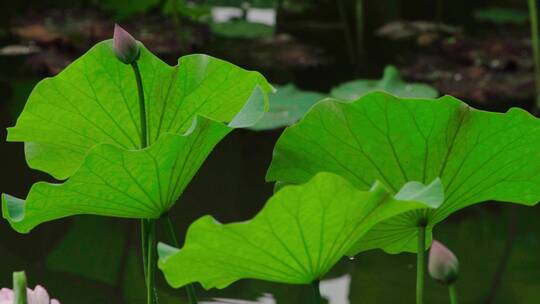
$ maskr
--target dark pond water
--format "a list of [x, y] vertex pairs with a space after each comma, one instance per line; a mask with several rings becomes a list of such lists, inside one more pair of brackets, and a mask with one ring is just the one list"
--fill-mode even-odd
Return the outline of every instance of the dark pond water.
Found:
[[[46, 285], [50, 292], [64, 303], [143, 303], [145, 289], [140, 269], [138, 223], [134, 221], [86, 216], [78, 216], [41, 225], [29, 235], [20, 235], [13, 231], [5, 221], [0, 221], [0, 286], [10, 286], [10, 272], [25, 269], [32, 285], [38, 283]], [[466, 209], [454, 215], [435, 229], [435, 237], [448, 245], [460, 259], [461, 270], [457, 285], [462, 303], [540, 303], [540, 221], [540, 207], [530, 208], [490, 203]], [[264, 182], [264, 178], [279, 131], [257, 133], [240, 129], [222, 141], [208, 159], [171, 212], [177, 233], [182, 236], [190, 223], [202, 215], [209, 214], [224, 222], [250, 219], [260, 208], [272, 192], [272, 185]], [[332, 303], [414, 303], [415, 256], [411, 254], [388, 255], [377, 250], [359, 255], [355, 260], [343, 259], [323, 282], [323, 294], [332, 298]], [[310, 286], [292, 286], [248, 280], [233, 284], [229, 289], [205, 291], [198, 287], [199, 295], [210, 302], [216, 298], [249, 300], [260, 303], [306, 303], [311, 295]], [[24, 64], [16, 59], [3, 59], [0, 83], [0, 135], [5, 139], [5, 128], [13, 124], [32, 87], [40, 77], [24, 70]], [[23, 144], [6, 142], [0, 142], [0, 190], [23, 198], [34, 181], [51, 179], [27, 167], [24, 159]], [[161, 303], [183, 303], [185, 299], [183, 290], [173, 290], [167, 287], [161, 275], [158, 276]], [[447, 303], [447, 289], [428, 279], [426, 286], [426, 303]], [[301, 78], [305, 85], [315, 87], [322, 81], [327, 88], [339, 80], [314, 76]], [[273, 81], [282, 82], [314, 73], [304, 71], [295, 77], [288, 73], [269, 71]]]

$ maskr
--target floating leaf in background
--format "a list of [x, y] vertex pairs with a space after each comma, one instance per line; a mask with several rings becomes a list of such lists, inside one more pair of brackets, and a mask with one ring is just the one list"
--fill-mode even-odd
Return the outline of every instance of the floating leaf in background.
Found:
[[369, 191], [361, 191], [343, 178], [331, 173], [319, 173], [303, 185], [288, 186], [275, 193], [254, 219], [242, 223], [221, 224], [208, 215], [193, 223], [189, 228], [184, 247], [180, 250], [161, 244], [159, 266], [171, 286], [177, 288], [193, 282], [199, 282], [207, 289], [216, 287], [223, 288], [240, 279], [251, 278], [293, 284], [308, 284], [323, 277], [364, 234], [378, 222], [404, 212], [436, 205], [442, 202], [443, 196], [439, 181], [435, 181], [432, 185], [419, 188], [415, 185], [408, 184], [404, 186], [403, 195], [408, 199], [416, 197], [417, 192], [423, 193], [428, 192], [432, 193], [431, 198], [424, 203], [417, 200], [400, 200], [389, 193], [382, 184], [376, 182]]
[[522, 25], [528, 22], [529, 16], [527, 12], [522, 10], [513, 9], [506, 7], [489, 7], [487, 8], [479, 9], [474, 12], [474, 18], [479, 21], [490, 22], [496, 24], [513, 24]]
[[[139, 246], [134, 242], [140, 238], [134, 232], [139, 231], [128, 221], [120, 221], [116, 219], [93, 216], [78, 216], [73, 218], [73, 223], [66, 235], [61, 238], [58, 243], [46, 257], [46, 265], [49, 270], [45, 275], [48, 280], [42, 282], [54, 281], [57, 285], [54, 291], [60, 293], [58, 297], [68, 303], [115, 303], [138, 304], [145, 296], [145, 279], [140, 265]], [[164, 284], [158, 284], [157, 290], [160, 302], [164, 304], [183, 302], [184, 295], [179, 292], [172, 296], [170, 288], [159, 288]], [[83, 293], [90, 293], [93, 297], [87, 295], [82, 299], [77, 299]], [[42, 271], [43, 265], [37, 262], [37, 267]], [[31, 269], [33, 273], [39, 271], [35, 269]], [[64, 284], [68, 280], [73, 284]], [[104, 299], [95, 299], [100, 296]]]
[[65, 236], [49, 254], [46, 261], [47, 267], [52, 270], [66, 272], [108, 284], [115, 285], [119, 279], [122, 271], [121, 263], [124, 256], [127, 230], [123, 223], [114, 222], [111, 218], [85, 216], [79, 217], [75, 220]]
[[290, 84], [282, 87], [277, 87], [277, 92], [269, 97], [269, 110], [264, 114], [263, 118], [250, 128], [253, 130], [269, 130], [292, 125], [304, 116], [307, 111], [317, 102], [323, 99], [326, 95], [316, 92], [302, 91], [297, 89], [294, 85]]
[[[183, 56], [176, 67], [168, 66], [143, 47], [138, 61], [142, 74], [146, 100], [149, 148], [140, 150], [139, 110], [136, 84], [130, 67], [119, 62], [112, 52], [110, 40], [97, 45], [55, 77], [41, 81], [33, 91], [15, 127], [9, 129], [8, 141], [24, 141], [27, 163], [33, 168], [44, 171], [59, 179], [71, 178], [62, 185], [39, 182], [33, 186], [26, 202], [3, 194], [2, 213], [17, 231], [26, 232], [42, 222], [76, 214], [91, 214], [135, 218], [156, 218], [171, 207], [215, 145], [230, 131], [230, 127], [247, 127], [261, 118], [267, 106], [267, 93], [274, 90], [259, 73], [247, 71], [226, 62], [204, 55]], [[221, 122], [230, 122], [227, 127]]]
[[229, 22], [219, 23], [213, 23], [211, 26], [212, 32], [217, 35], [227, 38], [248, 39], [266, 38], [274, 36], [274, 27], [265, 24], [259, 23], [250, 22], [242, 20], [234, 20]]
[[436, 89], [429, 85], [420, 83], [406, 83], [401, 77], [398, 70], [393, 66], [387, 66], [384, 71], [383, 78], [380, 80], [355, 80], [344, 83], [332, 89], [330, 95], [335, 98], [344, 100], [353, 101], [368, 93], [376, 91], [382, 91], [403, 98], [434, 98], [440, 96]]
[[533, 205], [540, 199], [540, 121], [525, 111], [515, 108], [503, 114], [477, 110], [452, 97], [447, 96], [436, 100], [428, 99], [403, 99], [383, 93], [371, 93], [352, 103], [329, 100], [317, 103], [301, 122], [286, 129], [276, 144], [273, 160], [267, 175], [267, 180], [291, 183], [303, 183], [319, 172], [324, 171], [341, 175], [362, 189], [368, 189], [375, 180], [380, 180], [394, 193], [409, 181], [429, 182], [437, 177], [441, 178], [445, 194], [445, 201], [438, 209], [400, 215], [377, 225], [351, 250], [350, 254], [373, 248], [380, 248], [393, 253], [403, 251], [416, 252], [418, 227], [421, 222], [425, 222], [428, 240], [433, 226], [454, 212], [470, 205], [491, 200]]

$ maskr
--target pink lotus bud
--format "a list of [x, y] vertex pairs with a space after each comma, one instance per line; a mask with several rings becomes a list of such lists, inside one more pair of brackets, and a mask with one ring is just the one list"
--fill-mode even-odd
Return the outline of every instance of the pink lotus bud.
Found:
[[131, 64], [139, 58], [140, 54], [140, 48], [136, 40], [130, 34], [117, 24], [115, 24], [113, 40], [113, 50], [117, 58], [121, 61], [126, 64]]
[[459, 267], [459, 263], [456, 257], [449, 249], [439, 242], [433, 239], [429, 255], [428, 269], [430, 276], [436, 280], [441, 282], [447, 285], [454, 283], [457, 278]]
[[[46, 290], [41, 286], [37, 285], [34, 290], [27, 288], [27, 304], [61, 304], [58, 300], [54, 299], [50, 299], [50, 298]], [[13, 304], [15, 300], [14, 292], [10, 289], [6, 288], [2, 288], [0, 291], [0, 304]]]
[[30, 304], [59, 304], [59, 301], [55, 299], [50, 299], [50, 298], [47, 291], [41, 286], [39, 285], [35, 285], [37, 286], [33, 289], [35, 290], [27, 289], [27, 303]]
[[13, 304], [14, 300], [14, 293], [11, 289], [3, 288], [1, 289], [0, 290], [0, 304]]

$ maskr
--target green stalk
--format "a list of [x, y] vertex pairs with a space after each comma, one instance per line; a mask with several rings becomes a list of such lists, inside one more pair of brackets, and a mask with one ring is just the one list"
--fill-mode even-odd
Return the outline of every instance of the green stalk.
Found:
[[347, 11], [343, 0], [336, 0], [336, 2], [340, 17], [342, 26], [343, 27], [345, 40], [347, 47], [348, 55], [351, 63], [357, 64], [357, 59], [355, 54], [354, 45], [354, 37], [351, 32], [351, 28], [349, 26], [347, 19]]
[[536, 0], [528, 0], [530, 17], [531, 34], [533, 51], [533, 55], [535, 70], [535, 89], [536, 93], [535, 104], [535, 112], [538, 112], [540, 109], [540, 45], [538, 27], [538, 14]]
[[246, 21], [247, 21], [248, 14], [249, 10], [251, 7], [251, 1], [247, 0], [246, 0], [241, 3], [242, 16], [241, 14], [241, 20]]
[[[164, 227], [169, 239], [169, 241], [174, 247], [179, 248], [179, 243], [171, 220], [169, 215], [165, 214], [162, 218], [163, 218], [163, 221]], [[189, 284], [184, 288], [186, 288], [186, 292], [188, 297], [188, 303], [193, 304], [197, 304], [198, 302], [195, 290], [193, 284]]]
[[358, 57], [361, 61], [364, 57], [365, 52], [364, 37], [364, 11], [363, 0], [356, 0], [356, 20], [357, 42], [357, 51]]
[[423, 294], [425, 266], [425, 225], [420, 225], [418, 229], [418, 238], [417, 267], [416, 290], [416, 304], [423, 304]]
[[[156, 265], [155, 261], [156, 241], [155, 220], [151, 219], [141, 219], [141, 238], [143, 267], [147, 291], [147, 304], [156, 304], [155, 281], [155, 271]], [[131, 65], [134, 73], [136, 82], [139, 102], [140, 124], [141, 129], [140, 136], [140, 145], [141, 149], [148, 147], [148, 142], [146, 114], [146, 109], [142, 79], [139, 67], [137, 61], [134, 61]]]
[[141, 148], [147, 148], [147, 132], [146, 111], [145, 100], [144, 96], [144, 92], [141, 74], [136, 60], [131, 65], [131, 66], [135, 75], [137, 86], [139, 100], [140, 120], [141, 132], [140, 134]]
[[316, 280], [311, 284], [313, 293], [313, 304], [321, 304], [323, 303], [320, 291], [319, 280]]
[[450, 302], [452, 304], [458, 304], [457, 292], [455, 286], [455, 284], [452, 284], [448, 286], [449, 290]]
[[155, 220], [149, 219], [147, 222], [147, 256], [146, 263], [147, 261], [146, 274], [147, 302], [147, 304], [156, 304], [155, 289], [155, 275], [156, 265], [155, 261], [156, 245], [156, 239]]
[[142, 219], [140, 220], [141, 234], [141, 250], [143, 265], [143, 274], [146, 281], [147, 259], [146, 261], [147, 253], [147, 247], [148, 249], [147, 240], [148, 230], [147, 225], [147, 221], [146, 219]]
[[13, 282], [14, 300], [13, 304], [27, 304], [27, 281], [26, 276], [24, 271], [20, 271], [22, 272], [14, 272], [13, 275]]
[[440, 30], [442, 26], [443, 6], [443, 0], [437, 0], [436, 7], [436, 25], [438, 29], [439, 30]]
[[173, 16], [173, 20], [176, 28], [179, 29], [180, 29], [180, 15], [179, 13], [177, 0], [169, 0], [171, 1], [171, 5]]
[[179, 46], [182, 47], [183, 45], [182, 43], [184, 39], [183, 38], [183, 32], [182, 21], [179, 8], [178, 7], [178, 0], [168, 0], [171, 1], [172, 16], [175, 28]]

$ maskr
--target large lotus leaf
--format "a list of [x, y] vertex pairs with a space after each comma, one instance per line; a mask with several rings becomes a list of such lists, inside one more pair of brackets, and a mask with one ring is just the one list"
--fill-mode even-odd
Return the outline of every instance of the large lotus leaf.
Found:
[[[24, 141], [28, 164], [33, 168], [44, 171], [59, 179], [66, 179], [78, 169], [89, 150], [97, 144], [110, 143], [126, 149], [140, 149], [140, 135], [139, 104], [135, 79], [131, 67], [120, 62], [112, 52], [111, 41], [105, 41], [98, 44], [55, 77], [42, 80], [32, 92], [26, 105], [15, 126], [9, 129], [8, 141]], [[230, 122], [236, 117], [235, 126], [246, 126], [254, 123], [263, 115], [267, 100], [266, 93], [273, 89], [258, 72], [249, 72], [227, 62], [204, 55], [191, 55], [180, 58], [177, 66], [171, 67], [141, 46], [141, 56], [138, 62], [142, 75], [147, 110], [148, 132], [148, 145], [154, 144], [163, 133], [183, 134], [190, 126], [195, 116], [200, 115], [220, 122]]]
[[418, 187], [417, 183], [405, 185], [402, 191], [395, 196], [391, 195], [382, 184], [376, 182], [369, 191], [360, 190], [343, 178], [334, 174], [322, 172], [316, 175], [305, 184], [288, 186], [275, 193], [254, 219], [246, 222], [222, 224], [208, 215], [193, 223], [189, 228], [184, 247], [180, 250], [164, 245], [160, 245], [160, 260], [159, 265], [170, 285], [177, 288], [193, 282], [199, 282], [206, 288], [224, 288], [235, 281], [246, 278], [258, 279], [293, 284], [307, 284], [323, 277], [364, 234], [378, 222], [404, 212], [415, 212], [414, 209], [436, 207], [444, 198], [438, 179], [428, 186]]
[[25, 233], [41, 223], [76, 214], [89, 214], [129, 218], [158, 218], [173, 205], [213, 148], [231, 129], [221, 123], [201, 118], [192, 131], [183, 136], [175, 134], [165, 134], [155, 143], [147, 149], [133, 150], [126, 150], [111, 144], [100, 144], [91, 149], [78, 171], [63, 184], [40, 182], [33, 185], [25, 201], [4, 194], [2, 198], [3, 204], [3, 215], [17, 231]]
[[491, 200], [532, 205], [537, 203], [540, 198], [540, 121], [525, 111], [515, 108], [503, 114], [477, 110], [452, 97], [446, 96], [437, 100], [427, 99], [402, 99], [383, 93], [371, 93], [353, 103], [347, 103], [328, 100], [317, 104], [301, 122], [285, 130], [276, 145], [273, 160], [267, 175], [268, 181], [280, 181], [288, 183], [303, 183], [320, 171], [334, 172], [346, 178], [362, 189], [368, 189], [373, 181], [379, 180], [394, 192], [409, 181], [426, 182], [440, 176], [445, 190], [445, 202], [437, 209], [414, 214], [410, 213], [393, 218], [374, 227], [350, 254], [373, 248], [382, 248], [389, 252], [410, 251], [415, 253], [417, 245], [417, 226], [422, 221], [427, 222], [428, 238], [432, 227], [452, 213], [469, 205]]
[[71, 177], [63, 184], [36, 183], [25, 201], [4, 194], [2, 208], [3, 215], [17, 231], [26, 232], [43, 222], [75, 214], [90, 214], [134, 218], [157, 218], [172, 206], [215, 145], [234, 127], [250, 126], [263, 116], [267, 103], [267, 93], [273, 89], [259, 73], [246, 71], [229, 63], [204, 55], [193, 55], [180, 58], [178, 67], [170, 67], [141, 46], [141, 56], [138, 62], [142, 74], [147, 113], [148, 130], [147, 139], [149, 147], [141, 148], [140, 137], [139, 104], [135, 79], [130, 67], [121, 63], [113, 54], [110, 40], [97, 45], [55, 77], [41, 81], [33, 91], [15, 127], [9, 129], [8, 141], [24, 141], [27, 160], [31, 167], [45, 171], [60, 179]]
[[342, 84], [332, 89], [330, 95], [335, 98], [345, 100], [353, 101], [368, 93], [376, 91], [381, 91], [405, 98], [435, 98], [439, 96], [439, 94], [436, 89], [429, 85], [421, 83], [407, 83], [402, 79], [398, 70], [393, 66], [386, 66], [382, 79], [376, 80], [363, 79], [350, 81]]
[[249, 129], [260, 131], [258, 130], [269, 130], [288, 126], [293, 124], [303, 117], [315, 103], [323, 99], [325, 95], [316, 92], [304, 91], [297, 89], [294, 85], [290, 84], [282, 87], [277, 87], [277, 91], [269, 97], [269, 109], [259, 121]]

